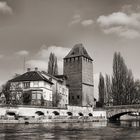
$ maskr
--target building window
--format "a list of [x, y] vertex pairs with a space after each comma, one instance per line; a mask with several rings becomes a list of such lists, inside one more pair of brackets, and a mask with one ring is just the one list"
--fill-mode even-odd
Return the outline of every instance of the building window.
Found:
[[73, 101], [74, 100], [74, 96], [72, 96]]
[[34, 92], [32, 95], [32, 99], [35, 100], [36, 100], [36, 94]]
[[39, 93], [37, 93], [37, 99], [40, 100], [41, 100], [41, 94]]
[[30, 82], [24, 82], [23, 84], [25, 89], [28, 88], [30, 88]]
[[73, 51], [71, 55], [74, 55], [75, 53]]

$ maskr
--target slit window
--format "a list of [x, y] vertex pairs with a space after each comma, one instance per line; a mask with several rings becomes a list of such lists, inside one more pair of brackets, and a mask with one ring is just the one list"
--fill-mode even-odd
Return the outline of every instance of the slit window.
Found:
[[77, 95], [77, 99], [80, 99], [80, 97], [81, 96]]

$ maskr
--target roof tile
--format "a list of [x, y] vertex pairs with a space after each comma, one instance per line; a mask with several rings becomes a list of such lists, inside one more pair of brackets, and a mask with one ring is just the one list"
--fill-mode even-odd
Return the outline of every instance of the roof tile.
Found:
[[92, 60], [92, 59], [87, 52], [83, 45], [84, 44], [76, 44], [68, 54], [64, 59], [69, 58], [75, 57], [78, 56], [83, 56], [91, 60]]
[[14, 82], [27, 81], [45, 81], [51, 84], [54, 84], [50, 81], [45, 77], [44, 77], [40, 71], [30, 71], [28, 72], [27, 72], [17, 77], [10, 80], [8, 81], [10, 82]]

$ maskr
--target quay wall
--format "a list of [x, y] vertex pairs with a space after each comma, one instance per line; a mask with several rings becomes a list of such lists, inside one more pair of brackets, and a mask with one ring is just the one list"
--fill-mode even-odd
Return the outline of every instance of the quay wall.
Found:
[[97, 111], [99, 110], [94, 111], [92, 107], [87, 107], [73, 106], [69, 106], [68, 104], [67, 108], [47, 108], [32, 106], [33, 107], [25, 106], [0, 106], [0, 116], [4, 116], [8, 113], [6, 112], [14, 112], [14, 113], [19, 115], [20, 116], [25, 116], [29, 117], [32, 116], [36, 117], [36, 112], [43, 112], [45, 116], [55, 116], [54, 111], [59, 113], [60, 116], [68, 116], [68, 112], [70, 112], [74, 115], [72, 116], [79, 116], [79, 113], [82, 113], [84, 117], [85, 116], [89, 116], [89, 113], [93, 115], [93, 117], [102, 118], [106, 119], [106, 111], [100, 111], [102, 110]]

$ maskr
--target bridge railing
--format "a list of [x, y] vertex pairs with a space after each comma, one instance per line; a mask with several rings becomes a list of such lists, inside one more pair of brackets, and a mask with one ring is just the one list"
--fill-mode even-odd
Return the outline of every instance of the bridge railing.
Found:
[[108, 109], [114, 109], [119, 108], [117, 109], [124, 108], [140, 108], [140, 104], [135, 104], [133, 105], [124, 105], [110, 106], [105, 106], [103, 107], [107, 110]]

